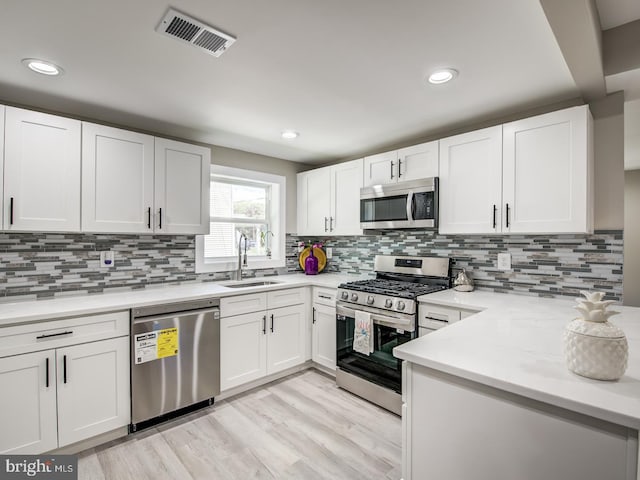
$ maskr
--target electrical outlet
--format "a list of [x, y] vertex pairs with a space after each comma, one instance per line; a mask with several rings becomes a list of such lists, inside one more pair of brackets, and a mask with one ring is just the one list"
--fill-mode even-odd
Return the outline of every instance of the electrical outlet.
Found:
[[332, 257], [332, 247], [326, 247], [326, 257], [327, 259], [331, 259]]
[[103, 268], [110, 268], [114, 267], [115, 263], [115, 256], [113, 251], [101, 251], [100, 254], [100, 267]]
[[497, 257], [497, 268], [500, 270], [511, 270], [511, 254], [509, 253], [499, 253]]
[[297, 252], [300, 253], [304, 250], [305, 246], [305, 243], [303, 242], [298, 242], [297, 248]]

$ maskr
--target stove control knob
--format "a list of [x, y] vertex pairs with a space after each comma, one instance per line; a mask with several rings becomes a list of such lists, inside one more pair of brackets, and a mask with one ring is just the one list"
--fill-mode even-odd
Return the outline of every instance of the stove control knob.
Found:
[[371, 295], [370, 294], [367, 298], [367, 304], [372, 305], [374, 302], [374, 297]]
[[351, 300], [355, 302], [356, 301], [358, 300], [358, 295], [356, 293], [352, 293], [351, 296]]
[[341, 297], [343, 300], [347, 300], [349, 295], [348, 292], [344, 291], [341, 292]]
[[385, 307], [387, 308], [391, 308], [393, 305], [393, 303], [391, 299], [386, 299], [385, 302]]
[[405, 303], [403, 301], [399, 301], [397, 307], [397, 309], [401, 311], [405, 309]]

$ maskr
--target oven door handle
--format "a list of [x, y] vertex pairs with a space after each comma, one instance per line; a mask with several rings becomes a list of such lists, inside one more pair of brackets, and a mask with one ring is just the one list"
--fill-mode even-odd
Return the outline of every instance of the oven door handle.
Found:
[[[375, 313], [367, 312], [371, 314], [373, 323], [393, 328], [401, 329], [405, 331], [411, 332], [415, 331], [415, 322], [407, 322], [397, 318]], [[351, 308], [343, 305], [337, 305], [336, 310], [337, 315], [341, 315], [346, 317], [355, 318], [356, 309]]]
[[413, 203], [414, 193], [413, 191], [409, 191], [407, 195], [407, 199], [406, 208], [407, 219], [410, 223], [414, 221], [413, 214]]

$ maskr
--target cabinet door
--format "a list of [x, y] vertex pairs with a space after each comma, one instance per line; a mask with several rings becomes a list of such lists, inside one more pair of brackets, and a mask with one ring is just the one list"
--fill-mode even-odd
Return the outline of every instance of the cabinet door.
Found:
[[155, 137], [155, 211], [156, 215], [155, 228], [156, 233], [179, 234], [208, 234], [210, 222], [209, 209], [210, 200], [209, 196], [210, 184], [210, 149], [198, 146]]
[[130, 421], [130, 398], [129, 337], [117, 338], [63, 348], [56, 350], [58, 410], [58, 440], [61, 447], [128, 425]]
[[28, 231], [80, 231], [80, 148], [81, 130], [79, 121], [47, 114], [10, 107], [6, 107], [4, 177], [4, 226], [5, 230]]
[[151, 136], [114, 128], [82, 122], [82, 230], [88, 232], [149, 233], [153, 231], [154, 144], [154, 138]]
[[321, 365], [332, 370], [336, 369], [336, 308], [320, 304], [314, 303], [313, 309], [312, 334], [312, 360]]
[[359, 159], [352, 161], [343, 163], [330, 167], [331, 177], [331, 212], [329, 222], [329, 233], [335, 235], [361, 235], [363, 231], [359, 228], [360, 220], [360, 190], [363, 184], [363, 160]]
[[391, 151], [370, 156], [364, 158], [364, 187], [369, 186], [383, 184], [394, 183], [398, 181], [397, 172], [398, 151]]
[[[503, 218], [503, 231], [514, 233], [590, 233], [592, 229], [591, 175], [592, 163], [588, 129], [590, 122], [590, 113], [586, 105], [505, 124], [503, 128], [504, 143], [503, 166], [503, 200], [505, 211]], [[506, 214], [507, 204], [509, 208], [508, 218]]]
[[502, 126], [496, 126], [440, 140], [439, 182], [439, 233], [444, 234], [473, 233], [489, 233], [500, 232], [500, 213], [502, 182]]
[[306, 309], [304, 304], [294, 306], [275, 309], [268, 311], [267, 369], [267, 373], [271, 374], [303, 363], [305, 359], [305, 336], [306, 328], [305, 315]]
[[439, 172], [438, 161], [439, 163], [439, 145], [438, 141], [435, 141], [409, 147], [398, 150], [398, 181], [406, 181], [432, 177], [437, 177]]
[[330, 205], [330, 167], [322, 168], [300, 173], [297, 177], [298, 199], [298, 235], [318, 235], [328, 233], [329, 229]]
[[8, 357], [0, 359], [0, 426], [0, 454], [38, 454], [57, 448], [56, 388], [55, 371], [55, 350], [46, 351]]
[[263, 311], [226, 318], [220, 318], [220, 367], [221, 391], [261, 378], [267, 374], [266, 361], [267, 329], [267, 314]]

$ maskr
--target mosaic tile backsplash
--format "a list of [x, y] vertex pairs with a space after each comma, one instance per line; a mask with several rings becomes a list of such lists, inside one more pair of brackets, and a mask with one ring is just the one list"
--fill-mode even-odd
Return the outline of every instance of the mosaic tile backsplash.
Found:
[[[375, 254], [388, 254], [434, 256], [450, 256], [454, 261], [454, 270], [465, 268], [479, 289], [544, 296], [575, 295], [582, 289], [606, 291], [609, 299], [622, 300], [622, 264], [623, 240], [622, 231], [599, 231], [592, 235], [529, 236], [525, 235], [495, 236], [445, 236], [423, 231], [391, 231], [384, 234], [348, 237], [334, 237], [324, 242], [333, 249], [333, 257], [328, 263], [326, 271], [333, 272], [373, 274], [373, 259]], [[230, 273], [195, 274], [195, 236], [183, 236], [56, 234], [32, 234], [0, 233], [0, 297], [6, 301], [135, 289], [161, 284], [200, 281], [217, 281], [229, 279]], [[249, 276], [275, 275], [300, 270], [297, 260], [297, 245], [299, 241], [317, 240], [287, 235], [287, 268], [250, 271]], [[116, 256], [116, 267], [109, 269], [99, 268], [99, 252], [112, 249]], [[512, 254], [512, 271], [501, 271], [496, 268], [497, 256], [501, 251]]]
[[[354, 273], [373, 273], [374, 254], [433, 256], [450, 256], [453, 260], [453, 275], [463, 267], [471, 277], [478, 289], [542, 296], [577, 296], [580, 290], [601, 290], [607, 292], [606, 299], [622, 301], [623, 232], [619, 230], [613, 231], [598, 231], [591, 235], [557, 235], [551, 236], [529, 235], [464, 236], [458, 235], [439, 235], [433, 232], [395, 230], [380, 235], [345, 237], [338, 237], [325, 241], [325, 245], [333, 248], [333, 257], [327, 265], [327, 270]], [[497, 253], [510, 252], [512, 259], [512, 271], [497, 270]], [[288, 251], [295, 248], [298, 241], [321, 240], [291, 237]], [[289, 269], [294, 268], [295, 257], [290, 260]]]

